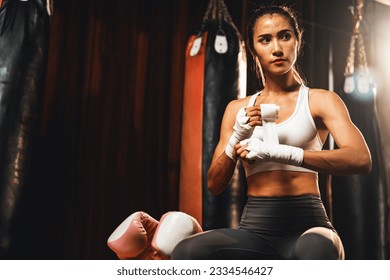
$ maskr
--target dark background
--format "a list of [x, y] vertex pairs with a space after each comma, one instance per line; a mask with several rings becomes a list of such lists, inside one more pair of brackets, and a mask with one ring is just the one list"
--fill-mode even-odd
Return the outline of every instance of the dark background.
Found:
[[[180, 147], [185, 48], [188, 37], [202, 19], [208, 4], [207, 0], [55, 0], [51, 26], [49, 53], [44, 93], [32, 158], [32, 171], [23, 190], [14, 224], [11, 257], [17, 259], [116, 259], [115, 254], [106, 246], [106, 240], [115, 228], [131, 213], [142, 209], [159, 220], [161, 215], [170, 210], [178, 210], [178, 199], [180, 160]], [[272, 1], [276, 3], [290, 3], [302, 16], [305, 32], [304, 52], [299, 62], [310, 87], [328, 88], [329, 46], [333, 46], [334, 87], [336, 91], [342, 86], [344, 69], [352, 30], [352, 16], [347, 7], [353, 4], [353, 0], [339, 0], [325, 1], [301, 0], [297, 1]], [[243, 36], [250, 12], [259, 4], [267, 1], [235, 0], [224, 0], [234, 21]], [[257, 89], [254, 74], [248, 73], [248, 94], [252, 94]], [[385, 17], [384, 9], [389, 7], [370, 1], [370, 5], [380, 5], [381, 15]], [[375, 42], [371, 41], [367, 50], [374, 53]], [[369, 31], [370, 25], [368, 20], [362, 28]]]

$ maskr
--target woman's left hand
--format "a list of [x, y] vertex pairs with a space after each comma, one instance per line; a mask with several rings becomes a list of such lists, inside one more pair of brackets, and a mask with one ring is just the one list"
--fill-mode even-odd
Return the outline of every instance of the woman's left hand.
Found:
[[297, 166], [300, 166], [303, 160], [304, 151], [300, 148], [287, 145], [273, 144], [266, 143], [257, 138], [251, 138], [242, 141], [235, 146], [237, 155], [241, 158], [249, 162], [264, 161], [268, 161], [275, 162]]

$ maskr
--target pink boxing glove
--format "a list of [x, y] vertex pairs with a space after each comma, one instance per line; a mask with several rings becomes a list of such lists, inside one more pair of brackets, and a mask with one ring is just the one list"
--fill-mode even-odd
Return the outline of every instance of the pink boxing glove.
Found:
[[196, 219], [189, 215], [185, 213], [176, 211], [172, 211], [164, 214], [161, 218], [158, 226], [155, 233], [151, 244], [153, 248], [165, 255], [169, 258], [173, 250], [178, 243], [184, 239], [190, 236], [203, 231]]
[[159, 222], [145, 212], [139, 211], [131, 215], [120, 224], [110, 236], [107, 241], [109, 248], [115, 252], [119, 259], [166, 259], [166, 257], [151, 247], [151, 242], [157, 228]]

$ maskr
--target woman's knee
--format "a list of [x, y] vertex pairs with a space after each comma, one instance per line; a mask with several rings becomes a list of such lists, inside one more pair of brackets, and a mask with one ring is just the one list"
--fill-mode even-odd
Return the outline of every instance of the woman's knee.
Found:
[[296, 243], [295, 248], [295, 257], [298, 259], [302, 259], [335, 260], [344, 259], [344, 251], [342, 243], [340, 237], [336, 233], [329, 229], [321, 227], [316, 227], [308, 230], [299, 237]]

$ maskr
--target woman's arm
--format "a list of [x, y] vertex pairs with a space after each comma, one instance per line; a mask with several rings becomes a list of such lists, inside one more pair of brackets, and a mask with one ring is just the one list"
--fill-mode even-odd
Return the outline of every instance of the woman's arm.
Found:
[[[248, 102], [248, 98], [243, 98], [243, 99], [231, 101], [226, 108], [221, 125], [220, 138], [213, 155], [212, 161], [208, 173], [208, 190], [215, 195], [221, 193], [229, 183], [234, 172], [237, 158], [235, 151], [232, 146], [227, 155], [226, 149], [227, 145], [235, 145], [235, 143], [229, 143], [233, 140], [240, 141], [244, 139], [235, 139], [243, 137], [245, 139], [252, 134], [254, 126], [261, 125], [259, 106], [246, 108], [246, 116], [249, 117], [248, 122], [241, 129], [241, 131], [235, 131], [233, 127], [237, 124], [236, 116], [238, 118], [238, 113]], [[231, 136], [235, 133], [235, 137]]]
[[370, 152], [364, 139], [360, 131], [352, 122], [350, 118], [349, 113], [344, 103], [337, 94], [328, 91], [316, 89], [312, 89], [310, 96], [310, 106], [314, 119], [318, 119], [329, 131], [333, 137], [338, 148], [333, 150], [311, 151], [304, 151], [304, 156], [302, 166], [303, 167], [329, 174], [338, 175], [347, 175], [365, 173], [370, 173], [372, 162]]
[[[225, 110], [221, 125], [220, 138], [213, 155], [212, 161], [210, 167], [208, 171], [208, 189], [213, 195], [217, 195], [222, 192], [229, 183], [231, 179], [236, 165], [236, 161], [227, 156], [225, 149], [228, 143], [230, 137], [233, 132], [234, 119], [236, 114], [238, 111], [237, 105], [235, 101], [231, 101], [228, 105]], [[236, 160], [236, 155], [234, 155], [234, 156]]]

